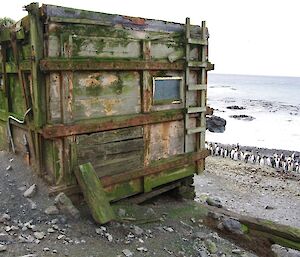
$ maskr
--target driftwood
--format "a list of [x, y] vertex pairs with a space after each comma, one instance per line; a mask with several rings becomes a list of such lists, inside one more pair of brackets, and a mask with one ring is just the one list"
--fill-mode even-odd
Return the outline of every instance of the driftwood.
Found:
[[[241, 215], [224, 209], [218, 208], [211, 206], [206, 206], [210, 212], [223, 216], [232, 218], [238, 220], [242, 225], [246, 226], [249, 232], [249, 236], [254, 235], [252, 236], [260, 237], [264, 240], [269, 241], [271, 245], [275, 243], [286, 247], [292, 248], [300, 251], [300, 229], [293, 227], [276, 223], [268, 220]], [[212, 225], [217, 227], [217, 221], [215, 224], [211, 223]]]

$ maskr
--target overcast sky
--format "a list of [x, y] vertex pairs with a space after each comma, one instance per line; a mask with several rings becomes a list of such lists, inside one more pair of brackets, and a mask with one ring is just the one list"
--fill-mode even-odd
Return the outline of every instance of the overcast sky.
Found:
[[[300, 76], [300, 0], [190, 0], [177, 1], [173, 0], [152, 0], [148, 1], [134, 0], [87, 0], [83, 1], [69, 0], [45, 0], [45, 3], [109, 13], [113, 13], [172, 21], [184, 23], [186, 17], [191, 17], [191, 24], [201, 24], [201, 20], [206, 20], [210, 35], [210, 61], [215, 63], [215, 73], [244, 74], [290, 76]], [[22, 0], [10, 0], [1, 4], [0, 17], [7, 16], [17, 20], [28, 14], [21, 7], [31, 2]]]

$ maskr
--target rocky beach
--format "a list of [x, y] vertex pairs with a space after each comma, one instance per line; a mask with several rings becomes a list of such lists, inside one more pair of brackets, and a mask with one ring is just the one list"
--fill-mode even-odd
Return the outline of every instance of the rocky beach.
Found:
[[[29, 167], [24, 166], [23, 160], [16, 156], [0, 151], [0, 168], [2, 175], [0, 181], [0, 256], [15, 257], [82, 256], [86, 257], [127, 256], [210, 256], [214, 257], [223, 256], [249, 257], [262, 256], [299, 256], [299, 253], [293, 250], [274, 245], [268, 250], [256, 249], [257, 253], [245, 245], [241, 245], [223, 235], [222, 228], [216, 230], [207, 225], [205, 221], [205, 206], [211, 205], [234, 211], [235, 213], [246, 214], [256, 217], [269, 219], [284, 224], [300, 227], [299, 218], [300, 203], [299, 198], [299, 177], [287, 176], [278, 173], [272, 168], [258, 166], [219, 157], [207, 157], [206, 170], [203, 174], [195, 175], [194, 184], [197, 195], [195, 201], [185, 200], [163, 196], [154, 199], [142, 205], [137, 206], [120, 203], [114, 207], [119, 219], [106, 225], [95, 224], [85, 203], [74, 206], [65, 195], [60, 195], [50, 198], [47, 193], [47, 187], [34, 173]], [[219, 219], [217, 214], [207, 214]]]

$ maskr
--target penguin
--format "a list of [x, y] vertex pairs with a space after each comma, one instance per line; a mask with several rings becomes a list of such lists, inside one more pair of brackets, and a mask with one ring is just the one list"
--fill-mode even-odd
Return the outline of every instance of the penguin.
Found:
[[227, 147], [224, 151], [224, 157], [225, 159], [228, 155], [228, 149]]
[[256, 158], [254, 154], [251, 154], [250, 158], [250, 162], [253, 164], [255, 164], [256, 160]]
[[292, 161], [288, 161], [288, 170], [289, 172], [293, 172], [294, 170], [294, 162]]
[[224, 158], [224, 148], [222, 146], [220, 149], [220, 156]]
[[280, 169], [280, 159], [278, 156], [275, 160], [275, 167], [278, 169]]
[[299, 173], [299, 162], [296, 162], [295, 165], [295, 172], [298, 173]]
[[273, 157], [267, 157], [266, 160], [266, 164], [270, 167], [272, 167], [272, 162], [271, 158]]
[[233, 158], [235, 161], [239, 160], [239, 153], [237, 149], [236, 149], [234, 153]]
[[218, 156], [220, 155], [220, 148], [218, 144], [215, 149], [215, 155]]
[[259, 164], [260, 166], [264, 166], [266, 162], [265, 158], [266, 160], [266, 156], [262, 156], [264, 157], [260, 158]]
[[288, 166], [287, 161], [283, 160], [285, 161], [282, 161], [282, 168], [284, 172], [285, 170], [285, 173], [288, 169]]
[[235, 149], [232, 149], [230, 152], [230, 158], [233, 159], [234, 159]]

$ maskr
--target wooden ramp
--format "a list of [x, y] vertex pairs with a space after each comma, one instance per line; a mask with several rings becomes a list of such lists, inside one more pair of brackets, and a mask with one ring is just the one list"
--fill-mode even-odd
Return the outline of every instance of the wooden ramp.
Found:
[[82, 191], [85, 199], [90, 209], [92, 215], [94, 219], [97, 223], [103, 224], [115, 219], [115, 215], [106, 196], [106, 194], [100, 181], [91, 163], [85, 163], [87, 164], [80, 165], [78, 170], [75, 172], [77, 180]]

